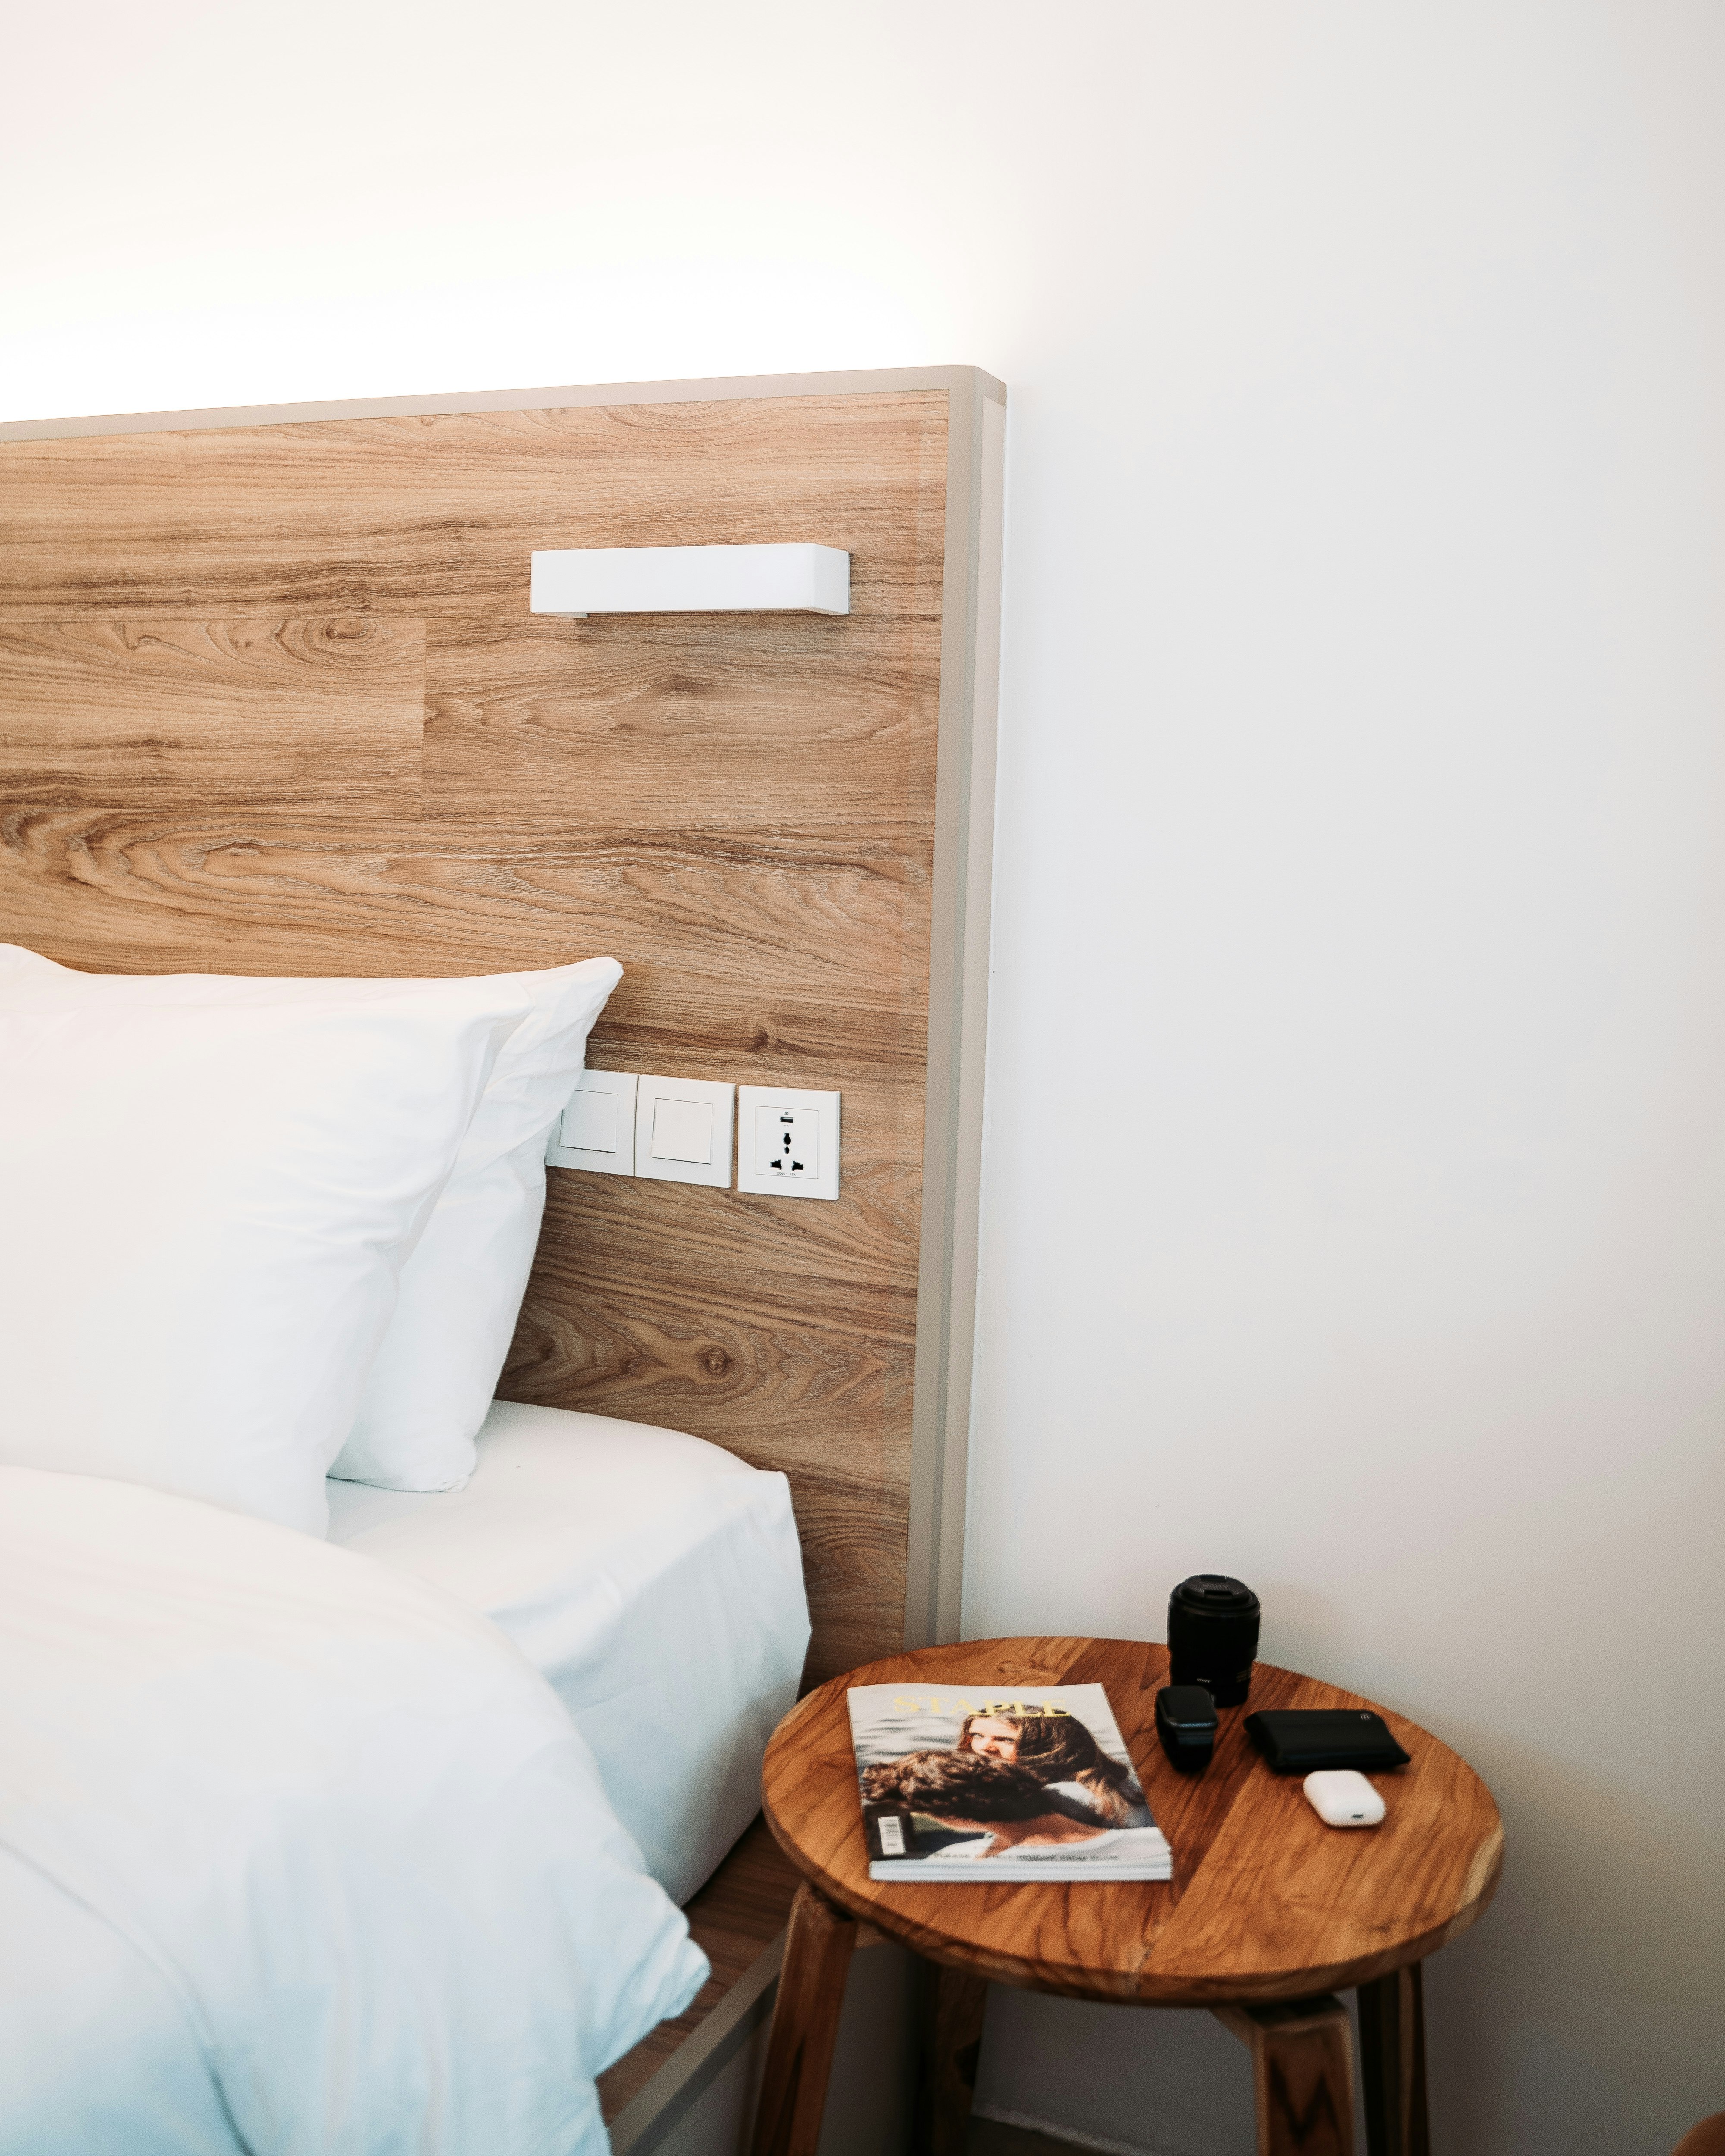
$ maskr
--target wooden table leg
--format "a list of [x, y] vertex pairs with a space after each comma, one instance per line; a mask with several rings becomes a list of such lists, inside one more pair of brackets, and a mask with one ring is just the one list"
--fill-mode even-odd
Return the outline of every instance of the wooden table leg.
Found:
[[752, 2156], [815, 2156], [850, 1956], [858, 1929], [855, 1920], [805, 1882], [799, 1887], [792, 1906], [752, 2145]]
[[963, 1971], [924, 1961], [919, 1970], [919, 2043], [913, 2135], [914, 2156], [963, 2156], [966, 2147], [988, 1993], [987, 1980]]
[[1333, 1994], [1301, 2000], [1215, 2008], [1215, 2017], [1250, 2046], [1253, 2056], [1258, 2156], [1354, 2156], [1352, 2029], [1346, 2009]]
[[1358, 1987], [1362, 2060], [1361, 2066], [1368, 2156], [1430, 2156], [1423, 2011], [1423, 1971], [1416, 1964]]

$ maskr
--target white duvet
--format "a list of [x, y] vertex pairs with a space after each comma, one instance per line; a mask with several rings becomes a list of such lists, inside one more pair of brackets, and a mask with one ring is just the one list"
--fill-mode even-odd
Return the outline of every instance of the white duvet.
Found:
[[[261, 2156], [590, 2156], [605, 2149], [593, 2076], [694, 1995], [707, 1965], [608, 1805], [589, 1750], [548, 1686], [494, 1626], [430, 1586], [291, 1530], [130, 1485], [38, 1470], [0, 1469], [0, 2156], [130, 2156], [236, 2147]], [[100, 2008], [107, 1987], [118, 2004], [80, 2056], [78, 2015]]]

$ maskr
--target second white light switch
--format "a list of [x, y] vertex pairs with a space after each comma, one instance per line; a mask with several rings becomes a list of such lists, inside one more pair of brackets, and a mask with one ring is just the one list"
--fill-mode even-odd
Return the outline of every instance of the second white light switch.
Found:
[[685, 1100], [667, 1096], [655, 1101], [649, 1152], [653, 1159], [711, 1165], [713, 1157], [714, 1110], [711, 1102]]
[[634, 1142], [635, 1173], [639, 1177], [727, 1188], [732, 1181], [732, 1130], [736, 1088], [728, 1083], [641, 1075], [637, 1094]]

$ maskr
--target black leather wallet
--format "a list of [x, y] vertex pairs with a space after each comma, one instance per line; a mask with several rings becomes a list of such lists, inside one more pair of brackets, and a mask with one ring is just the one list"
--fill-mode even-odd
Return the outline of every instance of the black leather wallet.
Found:
[[1323, 1769], [1351, 1768], [1366, 1772], [1383, 1771], [1408, 1764], [1410, 1756], [1396, 1742], [1381, 1716], [1368, 1709], [1263, 1710], [1245, 1717], [1244, 1727], [1271, 1769], [1279, 1774], [1301, 1774]]

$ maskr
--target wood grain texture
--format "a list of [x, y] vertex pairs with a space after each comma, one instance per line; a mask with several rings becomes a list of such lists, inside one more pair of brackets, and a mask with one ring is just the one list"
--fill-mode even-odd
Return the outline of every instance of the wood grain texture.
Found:
[[[946, 393], [928, 392], [362, 419], [3, 444], [6, 508], [0, 538], [0, 619], [33, 619], [59, 614], [203, 616], [317, 613], [525, 613], [528, 553], [535, 547], [742, 543], [806, 538], [852, 552], [852, 612], [870, 619], [914, 610], [942, 557]], [[783, 622], [737, 622], [740, 640], [781, 634]]]
[[854, 1919], [805, 1882], [798, 1887], [793, 1907], [752, 2140], [752, 2156], [817, 2156], [826, 2093], [844, 1997], [845, 1979], [858, 1928]]
[[427, 812], [464, 815], [475, 790], [514, 819], [567, 825], [567, 774], [578, 767], [582, 822], [631, 824], [648, 804], [667, 823], [751, 833], [793, 825], [901, 832], [932, 816], [938, 680], [925, 663], [924, 630], [940, 607], [939, 555], [906, 595], [915, 610], [896, 619], [733, 616], [593, 617], [583, 621], [459, 616], [430, 623], [433, 691], [427, 702]]
[[747, 839], [652, 827], [554, 836], [475, 818], [465, 829], [382, 815], [327, 829], [264, 805], [219, 814], [163, 813], [142, 802], [73, 814], [24, 800], [10, 776], [0, 800], [0, 890], [10, 919], [28, 915], [83, 963], [193, 963], [215, 943], [244, 942], [262, 972], [352, 971], [368, 952], [399, 973], [557, 964], [598, 946], [615, 952], [629, 969], [595, 1037], [628, 1054], [748, 1055], [783, 1076], [787, 1063], [829, 1068], [837, 1055], [858, 1078], [886, 1065], [905, 1084], [922, 1063], [927, 1013], [910, 1002], [906, 957], [927, 935], [926, 879], [899, 845], [831, 829]]
[[1430, 2156], [1424, 2028], [1422, 1964], [1415, 1963], [1359, 1986], [1358, 1996], [1368, 2156]]
[[146, 803], [153, 809], [257, 803], [349, 804], [412, 813], [419, 798], [425, 683], [424, 623], [350, 615], [318, 618], [175, 621], [73, 619], [0, 625], [0, 764], [13, 798], [59, 808]]
[[913, 2115], [912, 2156], [963, 2156], [968, 2144], [988, 1997], [987, 1982], [968, 1971], [924, 1962], [920, 1974], [917, 2072]]
[[685, 1907], [692, 1937], [711, 1964], [711, 1974], [685, 2014], [664, 2021], [598, 2078], [602, 2111], [608, 2125], [673, 2054], [786, 1927], [801, 1876], [776, 1844], [763, 1820], [757, 1818]]
[[[1258, 1665], [1248, 1707], [1223, 1712], [1214, 1760], [1201, 1778], [1179, 1775], [1164, 1760], [1154, 1733], [1153, 1695], [1167, 1681], [1166, 1648], [1144, 1643], [1053, 1638], [969, 1643], [888, 1658], [820, 1687], [788, 1716], [769, 1746], [763, 1780], [767, 1818], [788, 1853], [825, 1893], [930, 1958], [1008, 1983], [1080, 1998], [1178, 2006], [1290, 1999], [1368, 1982], [1420, 1959], [1476, 1920], [1494, 1892], [1502, 1861], [1502, 1830], [1490, 1793], [1465, 1762], [1414, 1723], [1380, 1708], [1413, 1763], [1376, 1782], [1389, 1806], [1386, 1822], [1369, 1833], [1327, 1830], [1305, 1800], [1299, 1778], [1274, 1776], [1252, 1751], [1241, 1722], [1256, 1707], [1370, 1706], [1357, 1696], [1268, 1665]], [[847, 1684], [917, 1682], [990, 1688], [1096, 1681], [1104, 1684], [1157, 1819], [1174, 1851], [1174, 1880], [1105, 1886], [916, 1886], [869, 1881], [845, 1700]]]
[[[891, 1650], [902, 1639], [928, 1009], [948, 420], [947, 391], [895, 392], [278, 424], [0, 444], [0, 936], [90, 970], [434, 975], [553, 965], [609, 951], [627, 969], [590, 1049], [599, 1066], [841, 1089], [846, 1131], [841, 1203], [814, 1206], [557, 1171], [504, 1395], [672, 1424], [789, 1474], [808, 1553], [819, 1675]], [[547, 546], [738, 543], [793, 537], [852, 552], [852, 614], [839, 619], [783, 615], [539, 620], [527, 612], [530, 552]]]
[[1217, 2016], [1248, 2045], [1252, 2053], [1257, 2156], [1353, 2156], [1355, 2147], [1352, 2030], [1346, 2009], [1338, 1999], [1327, 1995], [1311, 1999], [1218, 2008]]

